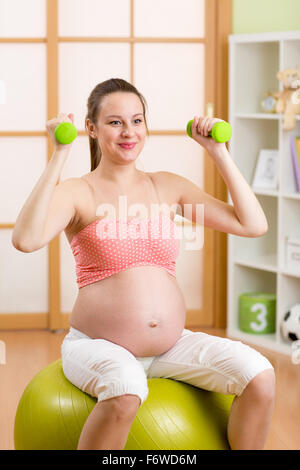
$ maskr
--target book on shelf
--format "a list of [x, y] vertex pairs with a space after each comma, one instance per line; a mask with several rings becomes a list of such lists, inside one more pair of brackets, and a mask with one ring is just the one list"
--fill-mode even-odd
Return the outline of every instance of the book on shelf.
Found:
[[295, 137], [294, 141], [295, 141], [296, 152], [298, 160], [298, 165], [300, 169], [300, 137]]
[[292, 136], [290, 138], [291, 152], [294, 171], [296, 182], [297, 191], [300, 192], [300, 137]]

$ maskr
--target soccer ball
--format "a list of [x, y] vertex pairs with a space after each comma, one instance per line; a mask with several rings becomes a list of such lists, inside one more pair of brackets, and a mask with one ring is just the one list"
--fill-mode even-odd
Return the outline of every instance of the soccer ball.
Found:
[[281, 328], [283, 337], [288, 340], [293, 341], [300, 340], [300, 304], [294, 304], [286, 313], [281, 323]]

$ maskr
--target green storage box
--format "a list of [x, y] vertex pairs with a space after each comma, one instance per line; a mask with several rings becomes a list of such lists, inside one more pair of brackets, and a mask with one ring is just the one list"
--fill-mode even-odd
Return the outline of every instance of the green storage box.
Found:
[[239, 296], [239, 327], [241, 331], [253, 334], [265, 334], [274, 333], [276, 329], [276, 295], [262, 292], [250, 292], [248, 293], [244, 293]]

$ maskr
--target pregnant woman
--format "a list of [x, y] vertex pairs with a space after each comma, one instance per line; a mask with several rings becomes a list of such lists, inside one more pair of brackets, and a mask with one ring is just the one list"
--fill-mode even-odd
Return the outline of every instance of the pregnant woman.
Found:
[[78, 294], [70, 319], [70, 329], [63, 341], [61, 349], [64, 374], [75, 385], [98, 400], [84, 425], [78, 444], [78, 449], [123, 449], [131, 426], [139, 407], [148, 396], [147, 378], [158, 377], [183, 381], [201, 388], [235, 396], [228, 423], [228, 438], [231, 449], [263, 449], [273, 412], [275, 380], [273, 366], [263, 355], [239, 341], [235, 341], [185, 329], [185, 301], [176, 279], [176, 262], [180, 243], [174, 218], [177, 212], [185, 217], [184, 204], [193, 204], [190, 219], [196, 222], [196, 204], [204, 204], [204, 225], [220, 231], [246, 237], [262, 236], [267, 230], [266, 218], [254, 194], [234, 163], [224, 144], [216, 143], [208, 135], [217, 119], [195, 116], [192, 128], [193, 138], [209, 152], [229, 189], [234, 206], [213, 198], [187, 179], [170, 172], [162, 171], [147, 173], [136, 169], [136, 161], [144, 146], [148, 133], [145, 98], [134, 86], [122, 79], [110, 79], [98, 84], [91, 92], [87, 104], [86, 129], [89, 135], [91, 158], [91, 172], [56, 184], [73, 145], [59, 145], [54, 136], [55, 127], [62, 121], [73, 122], [73, 115], [61, 115], [47, 122], [47, 129], [54, 146], [52, 158], [20, 212], [13, 233], [12, 244], [24, 253], [41, 249], [64, 230], [76, 262]]

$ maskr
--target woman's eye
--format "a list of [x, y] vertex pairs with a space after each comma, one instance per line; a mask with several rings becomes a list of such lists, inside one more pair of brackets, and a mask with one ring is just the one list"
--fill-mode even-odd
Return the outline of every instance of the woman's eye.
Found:
[[[119, 123], [121, 122], [117, 120], [114, 121], [110, 122], [110, 124]], [[143, 122], [142, 121], [141, 119], [135, 119], [135, 123], [137, 121]]]

